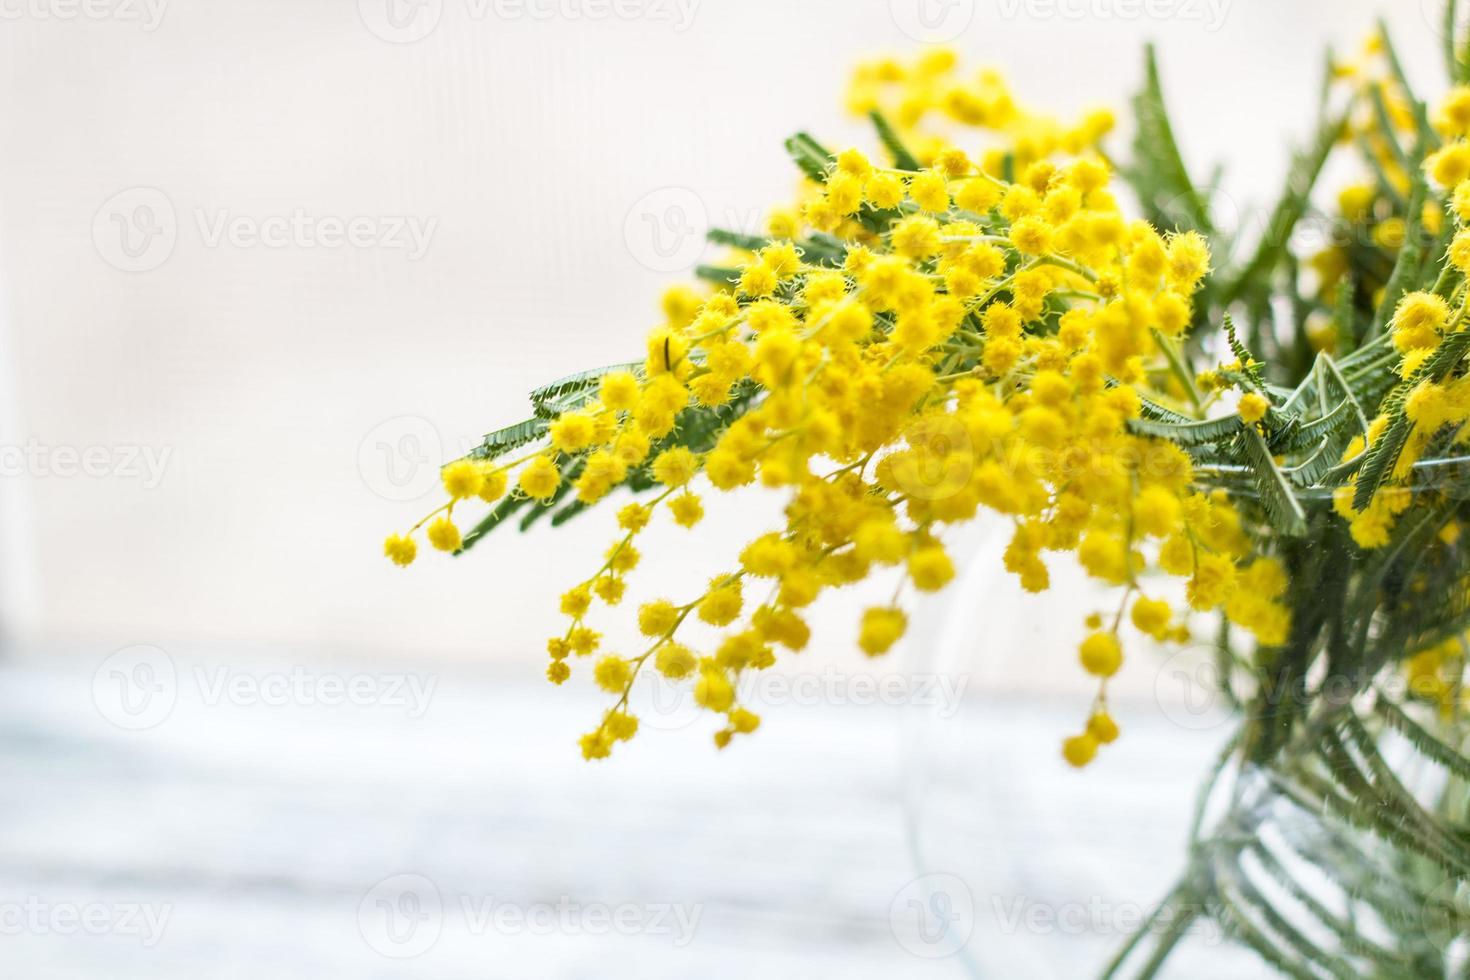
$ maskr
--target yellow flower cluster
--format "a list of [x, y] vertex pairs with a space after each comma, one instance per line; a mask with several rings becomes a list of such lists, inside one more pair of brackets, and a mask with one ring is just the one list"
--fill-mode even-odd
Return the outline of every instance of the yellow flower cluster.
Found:
[[[1415, 177], [1404, 148], [1414, 144], [1419, 126], [1417, 103], [1400, 82], [1387, 56], [1383, 35], [1375, 32], [1367, 39], [1357, 60], [1335, 64], [1335, 77], [1352, 92], [1354, 109], [1340, 135], [1344, 146], [1355, 146], [1364, 152], [1377, 179], [1344, 187], [1337, 196], [1340, 213], [1353, 227], [1366, 230], [1368, 243], [1394, 253], [1406, 245], [1409, 228], [1403, 209], [1390, 207], [1391, 198], [1411, 199]], [[1453, 170], [1467, 166], [1465, 150], [1454, 148], [1470, 131], [1465, 124], [1470, 103], [1464, 89], [1454, 89], [1431, 119], [1441, 139], [1450, 143], [1449, 153], [1431, 155], [1427, 168], [1446, 187], [1457, 185]], [[1359, 243], [1347, 240], [1318, 253], [1311, 260], [1325, 291], [1335, 288], [1352, 264], [1351, 251]], [[1437, 237], [1444, 228], [1445, 212], [1438, 201], [1428, 199], [1417, 217], [1426, 233]], [[1330, 348], [1333, 340], [1325, 333], [1320, 338], [1323, 349]], [[1380, 289], [1387, 283], [1377, 282], [1373, 284]]]
[[1444, 717], [1449, 717], [1461, 703], [1466, 662], [1467, 640], [1465, 636], [1457, 636], [1415, 654], [1404, 661], [1404, 671], [1410, 695], [1436, 705]]
[[959, 61], [954, 51], [936, 47], [909, 64], [890, 57], [859, 64], [850, 83], [847, 99], [849, 109], [858, 115], [878, 110], [904, 130], [906, 140], [921, 159], [938, 160], [951, 145], [939, 129], [949, 123], [1001, 134], [1005, 140], [981, 154], [978, 163], [987, 173], [1002, 174], [1010, 157], [1018, 173], [1037, 161], [1048, 160], [1059, 154], [1076, 157], [1085, 154], [1115, 127], [1114, 114], [1106, 108], [1094, 109], [1073, 125], [1067, 125], [1053, 117], [1037, 113], [1017, 103], [1001, 73], [986, 68], [969, 78], [958, 77]]
[[[738, 702], [737, 681], [808, 645], [807, 609], [827, 591], [885, 573], [901, 580], [892, 604], [867, 609], [857, 627], [857, 645], [871, 658], [886, 654], [907, 630], [900, 590], [937, 591], [956, 575], [944, 531], [987, 511], [1013, 528], [1003, 563], [1030, 592], [1048, 588], [1047, 552], [1071, 552], [1091, 576], [1119, 590], [1117, 611], [1097, 616], [1077, 655], [1099, 688], [1083, 732], [1063, 743], [1063, 757], [1081, 767], [1119, 733], [1107, 709], [1107, 683], [1124, 662], [1123, 621], [1157, 641], [1188, 638], [1187, 613], [1143, 592], [1145, 572], [1159, 571], [1185, 580], [1188, 610], [1219, 610], [1270, 646], [1286, 639], [1285, 574], [1276, 560], [1256, 555], [1226, 494], [1198, 490], [1189, 455], [1171, 443], [1131, 433], [1144, 401], [1179, 390], [1174, 345], [1191, 321], [1194, 295], [1211, 267], [1209, 249], [1197, 233], [1165, 234], [1124, 215], [1110, 189], [1111, 169], [1092, 148], [1111, 120], [1098, 115], [1069, 130], [1020, 110], [993, 74], [961, 83], [949, 53], [930, 53], [913, 66], [887, 61], [861, 68], [851, 96], [857, 109], [894, 102], [907, 140], [927, 114], [999, 132], [1010, 142], [977, 158], [937, 134], [913, 139], [919, 170], [885, 167], [855, 148], [838, 153], [797, 209], [776, 212], [767, 244], [740, 255], [730, 284], [705, 296], [683, 287], [670, 291], [640, 370], [607, 373], [595, 398], [551, 424], [548, 445], [510, 463], [459, 461], [443, 470], [450, 502], [432, 517], [428, 540], [443, 551], [460, 544], [450, 519], [455, 501], [499, 498], [518, 467], [516, 494], [549, 500], [573, 459], [577, 499], [595, 503], [636, 469], [647, 469], [659, 492], [617, 511], [621, 534], [596, 570], [561, 597], [567, 628], [548, 642], [551, 681], [565, 682], [577, 658], [592, 658], [592, 680], [617, 700], [580, 746], [587, 759], [601, 758], [637, 731], [628, 696], [642, 671], [690, 684], [697, 704], [723, 718], [716, 744], [755, 730], [761, 719]], [[762, 486], [785, 494], [784, 526], [755, 539], [699, 595], [646, 602], [636, 612], [644, 646], [629, 656], [605, 651], [589, 621], [595, 604], [618, 605], [640, 560], [637, 538], [663, 508], [677, 524], [693, 528], [703, 513], [696, 485], [731, 493]], [[690, 406], [718, 407], [750, 389], [758, 393], [706, 452], [668, 444]], [[691, 617], [724, 633], [708, 650], [692, 650], [679, 631]], [[394, 536], [385, 550], [400, 565], [413, 559], [412, 539]], [[814, 235], [844, 244], [840, 253], [818, 256], [800, 245]]]
[[[1396, 484], [1380, 490], [1361, 512], [1353, 506], [1357, 478], [1334, 492], [1334, 507], [1349, 523], [1354, 541], [1364, 549], [1386, 546], [1399, 516], [1408, 510], [1413, 498], [1404, 483], [1435, 437], [1449, 430], [1451, 445], [1462, 447], [1470, 443], [1470, 376], [1442, 381], [1419, 379], [1402, 405], [1412, 426], [1390, 476]], [[1444, 256], [1445, 282], [1450, 272], [1470, 276], [1470, 122], [1470, 87], [1456, 86], [1438, 107], [1435, 126], [1446, 145], [1426, 158], [1425, 176], [1443, 192], [1443, 200], [1431, 200], [1426, 206], [1426, 232], [1439, 235], [1446, 213], [1455, 223], [1456, 231]], [[1437, 292], [1410, 292], [1398, 302], [1389, 325], [1392, 342], [1401, 359], [1396, 369], [1401, 378], [1413, 380], [1448, 337], [1465, 329], [1470, 315], [1470, 292], [1459, 291], [1456, 306]], [[1366, 454], [1388, 429], [1393, 405], [1387, 403], [1363, 435], [1351, 441], [1343, 455], [1344, 463]], [[1344, 203], [1344, 210], [1369, 208], [1376, 194], [1369, 190]], [[1387, 143], [1382, 127], [1369, 127], [1379, 142]], [[1412, 127], [1411, 119], [1394, 121], [1394, 126]]]

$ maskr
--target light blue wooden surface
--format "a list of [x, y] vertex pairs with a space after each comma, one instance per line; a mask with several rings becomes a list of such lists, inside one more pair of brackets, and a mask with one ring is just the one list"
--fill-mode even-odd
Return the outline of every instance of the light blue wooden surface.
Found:
[[[574, 738], [599, 712], [601, 697], [484, 676], [442, 672], [422, 718], [386, 704], [330, 707], [208, 699], [194, 668], [180, 660], [176, 698], [167, 719], [144, 731], [126, 731], [109, 722], [93, 700], [95, 658], [11, 661], [0, 670], [0, 977], [131, 980], [212, 977], [658, 978], [965, 977], [956, 958], [930, 959], [903, 922], [906, 890], [918, 873], [905, 839], [902, 794], [914, 770], [901, 708], [819, 705], [772, 707], [758, 736], [717, 756], [700, 719], [679, 731], [684, 715], [659, 718], [610, 764], [587, 766], [575, 755]], [[948, 800], [962, 808], [1017, 869], [1066, 866], [1052, 827], [1031, 818], [1055, 799], [1072, 808], [1082, 791], [1072, 774], [1007, 749], [1012, 762], [996, 776], [1014, 799], [1012, 819], [995, 820], [992, 801]], [[1156, 759], [1151, 774], [1130, 763], [1114, 771], [1128, 792], [1109, 792], [1103, 778], [1093, 783], [1094, 823], [1135, 830], [1113, 844], [1138, 861], [1150, 861], [1152, 801], [1135, 796], [1187, 759], [1142, 735], [1138, 759]], [[398, 892], [382, 907], [374, 884], [405, 873], [429, 880], [441, 901], [431, 945], [415, 958], [402, 959], [374, 916], [402, 910]], [[101, 908], [110, 918], [99, 936], [15, 922], [26, 902], [47, 910]], [[501, 903], [514, 911], [570, 905], [573, 916], [548, 929], [478, 918]], [[624, 935], [574, 918], [603, 906], [641, 916]], [[134, 906], [168, 916], [158, 941], [121, 919]], [[285, 661], [233, 661], [231, 675], [259, 679], [290, 668]], [[665, 906], [666, 917], [697, 916], [690, 932], [661, 930], [653, 917]], [[979, 917], [994, 916], [985, 881], [970, 881]], [[1033, 876], [1027, 887], [1052, 900], [1074, 881], [1058, 877], [1050, 893]], [[312, 668], [349, 676], [361, 668], [337, 665]]]

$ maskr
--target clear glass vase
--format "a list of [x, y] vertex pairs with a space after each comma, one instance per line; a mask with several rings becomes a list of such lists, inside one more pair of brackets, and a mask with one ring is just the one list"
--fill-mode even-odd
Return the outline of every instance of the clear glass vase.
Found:
[[[1177, 977], [1201, 980], [1263, 976], [1463, 976], [1470, 852], [1464, 782], [1452, 773], [1460, 749], [1433, 738], [1434, 713], [1382, 678], [1369, 688], [1337, 699], [1317, 695], [1292, 741], [1263, 764], [1240, 747], [1253, 736], [1227, 693], [1211, 641], [1171, 650], [1131, 636], [1127, 663], [1110, 685], [1109, 707], [1124, 733], [1083, 772], [1061, 759], [1060, 742], [1084, 724], [1095, 689], [1075, 661], [1087, 611], [1115, 609], [1119, 596], [1054, 558], [1050, 591], [1027, 595], [1002, 565], [1009, 526], [983, 520], [950, 542], [962, 573], [948, 590], [917, 608], [905, 654], [908, 672], [940, 676], [955, 696], [913, 707], [906, 730], [906, 810], [917, 877], [894, 909], [895, 932], [916, 955], [956, 957], [975, 977]], [[1405, 835], [1395, 838], [1393, 820], [1407, 823]]]

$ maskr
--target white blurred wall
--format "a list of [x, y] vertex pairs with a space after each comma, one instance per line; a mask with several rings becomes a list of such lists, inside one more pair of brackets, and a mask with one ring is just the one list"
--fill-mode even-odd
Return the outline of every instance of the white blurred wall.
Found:
[[[704, 211], [716, 223], [748, 224], [793, 186], [780, 140], [803, 126], [839, 144], [861, 132], [839, 110], [844, 73], [858, 54], [915, 48], [916, 0], [618, 0], [647, 16], [627, 20], [588, 0], [431, 0], [399, 6], [396, 35], [384, 0], [169, 0], [156, 24], [142, 0], [89, 0], [120, 17], [74, 16], [75, 0], [4, 0], [0, 18], [0, 444], [46, 453], [0, 484], [0, 599], [12, 638], [100, 647], [193, 641], [490, 657], [525, 656], [554, 623], [554, 595], [612, 535], [610, 515], [595, 516], [562, 533], [503, 538], [457, 563], [430, 554], [404, 573], [379, 558], [381, 536], [412, 523], [433, 498], [390, 500], [417, 458], [419, 486], [432, 485], [432, 466], [495, 425], [523, 418], [525, 390], [573, 369], [635, 357], [662, 286], [680, 275], [647, 266], [693, 264], [687, 250], [663, 262], [645, 239], [631, 249], [624, 224], [642, 198]], [[1173, 18], [1124, 18], [1113, 0], [1086, 0], [1083, 20], [1047, 15], [1050, 5], [1013, 0], [924, 0], [931, 15], [971, 18], [956, 43], [971, 59], [1004, 67], [1023, 100], [1069, 113], [1100, 102], [1122, 106], [1138, 80], [1140, 43], [1157, 38], [1186, 150], [1197, 171], [1222, 158], [1234, 196], [1266, 199], [1286, 164], [1285, 139], [1307, 131], [1326, 42], [1353, 47], [1383, 6], [1419, 77], [1439, 83], [1436, 35], [1418, 0], [1181, 0]], [[271, 247], [209, 238], [222, 216], [251, 222], [298, 213], [315, 218], [409, 218], [432, 230], [423, 256], [381, 247]], [[169, 455], [156, 487], [136, 460], [133, 474], [58, 476], [60, 447], [104, 447], [91, 460], [117, 470], [134, 449]], [[720, 556], [673, 533], [649, 580], [676, 584], [717, 571]], [[137, 205], [154, 205], [155, 227], [175, 233], [171, 252], [124, 253], [114, 216], [146, 222]], [[733, 548], [740, 521], [707, 527], [707, 538]]]

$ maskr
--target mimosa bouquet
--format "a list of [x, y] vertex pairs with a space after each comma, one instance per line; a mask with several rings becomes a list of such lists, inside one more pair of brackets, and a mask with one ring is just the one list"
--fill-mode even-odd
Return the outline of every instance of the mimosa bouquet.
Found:
[[[602, 759], [638, 731], [628, 694], [646, 671], [691, 686], [696, 703], [719, 718], [718, 747], [756, 730], [761, 719], [739, 700], [739, 680], [808, 645], [807, 610], [828, 591], [879, 576], [897, 585], [893, 601], [863, 611], [851, 641], [868, 658], [886, 655], [907, 630], [906, 594], [942, 590], [956, 574], [946, 532], [988, 513], [1011, 527], [1003, 564], [1031, 592], [1049, 588], [1049, 562], [1072, 560], [1117, 593], [1109, 608], [1077, 610], [1077, 669], [1096, 679], [1096, 694], [1059, 745], [1066, 762], [1083, 768], [1120, 735], [1107, 688], [1139, 643], [1212, 644], [1239, 729], [1205, 791], [1188, 871], [1169, 903], [1214, 917], [1286, 975], [1442, 976], [1469, 928], [1453, 902], [1470, 867], [1470, 764], [1462, 687], [1470, 622], [1470, 550], [1463, 536], [1469, 471], [1470, 57], [1456, 39], [1453, 3], [1446, 16], [1446, 94], [1419, 101], [1383, 28], [1352, 61], [1329, 56], [1318, 127], [1301, 148], [1259, 241], [1239, 241], [1212, 219], [1215, 188], [1194, 180], [1179, 153], [1151, 50], [1126, 161], [1107, 148], [1115, 118], [1103, 110], [1068, 123], [1023, 107], [995, 72], [966, 73], [948, 50], [860, 65], [847, 100], [876, 130], [873, 148], [833, 148], [802, 132], [785, 144], [803, 179], [798, 201], [772, 212], [764, 235], [713, 231], [729, 261], [697, 270], [703, 286], [673, 288], [638, 360], [574, 374], [531, 392], [532, 414], [442, 469], [445, 503], [384, 549], [398, 565], [414, 561], [419, 529], [436, 550], [461, 553], [504, 524], [563, 521], [613, 499], [619, 535], [559, 599], [566, 626], [547, 642], [553, 684], [584, 669], [612, 703], [579, 745], [586, 759]], [[704, 589], [639, 605], [640, 650], [608, 652], [594, 626], [601, 606], [618, 607], [640, 562], [639, 535], [655, 520], [699, 531], [705, 494], [783, 493], [785, 524], [750, 541]], [[1150, 955], [1130, 945], [1112, 968], [1139, 961], [1151, 976], [1181, 932], [1171, 928]], [[1335, 156], [1352, 158], [1361, 183], [1319, 190], [1318, 177]], [[1284, 808], [1311, 818], [1311, 834], [1264, 833]], [[693, 618], [721, 632], [717, 642], [695, 645], [683, 629]], [[1306, 228], [1332, 229], [1324, 244], [1293, 247]]]

